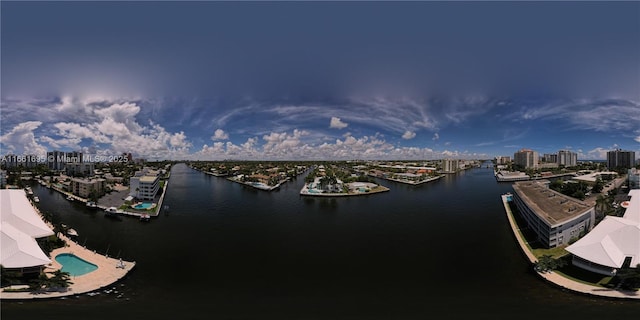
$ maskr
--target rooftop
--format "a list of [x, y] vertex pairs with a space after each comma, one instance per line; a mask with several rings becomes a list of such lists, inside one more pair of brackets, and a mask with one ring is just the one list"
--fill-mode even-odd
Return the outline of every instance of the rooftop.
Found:
[[565, 222], [579, 216], [591, 208], [585, 203], [576, 199], [572, 198], [550, 189], [546, 187], [547, 180], [542, 180], [538, 181], [532, 181], [516, 182], [513, 186], [514, 190], [527, 205], [530, 208], [541, 218], [551, 226]]
[[631, 257], [631, 262], [630, 266], [633, 267], [640, 263], [640, 190], [632, 190], [628, 193], [631, 197], [623, 217], [618, 217], [608, 216], [590, 232], [584, 237], [568, 247], [567, 250], [573, 254], [589, 261], [613, 268], [619, 268], [623, 265], [625, 258]]

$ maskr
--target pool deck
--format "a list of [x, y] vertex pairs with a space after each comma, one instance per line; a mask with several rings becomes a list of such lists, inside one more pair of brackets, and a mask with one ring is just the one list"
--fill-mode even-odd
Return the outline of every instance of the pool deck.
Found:
[[[632, 291], [616, 290], [598, 286], [591, 285], [573, 280], [552, 271], [544, 273], [538, 272], [537, 273], [540, 277], [560, 287], [576, 292], [589, 295], [609, 298], [624, 299], [631, 299], [640, 300], [640, 292]], [[502, 200], [510, 226], [516, 239], [524, 254], [531, 263], [535, 263], [537, 259], [533, 253], [532, 253], [524, 239], [520, 235], [518, 226], [515, 221], [513, 214], [509, 206], [506, 195], [502, 195]]]
[[67, 246], [53, 250], [50, 256], [52, 261], [49, 265], [46, 266], [45, 272], [52, 272], [63, 267], [54, 259], [57, 255], [65, 253], [72, 254], [98, 266], [96, 270], [80, 276], [70, 276], [73, 283], [66, 291], [37, 293], [27, 292], [8, 292], [0, 291], [0, 299], [13, 299], [20, 300], [39, 299], [56, 298], [81, 294], [95, 291], [113, 284], [124, 277], [135, 267], [136, 262], [122, 261], [124, 267], [118, 267], [121, 260], [99, 254], [93, 251], [83, 247], [61, 234], [56, 235], [66, 242]]

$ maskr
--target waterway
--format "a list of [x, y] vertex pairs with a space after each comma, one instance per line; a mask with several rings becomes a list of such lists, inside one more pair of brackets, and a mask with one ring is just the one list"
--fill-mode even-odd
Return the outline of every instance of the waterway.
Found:
[[51, 213], [54, 219], [75, 228], [80, 235], [78, 242], [100, 252], [137, 262], [136, 268], [116, 286], [119, 294], [86, 295], [60, 300], [14, 302], [2, 301], [2, 319], [58, 319], [83, 318], [100, 319], [129, 318], [178, 319], [422, 319], [433, 316], [450, 319], [480, 319], [574, 317], [583, 319], [637, 317], [640, 306], [637, 302], [609, 300], [566, 292], [538, 278], [520, 251], [508, 225], [500, 195], [511, 190], [510, 183], [496, 183], [492, 168], [478, 168], [445, 177], [432, 183], [416, 186], [379, 180], [392, 191], [368, 196], [326, 199], [302, 197], [298, 194], [304, 182], [303, 176], [282, 185], [278, 191], [266, 192], [193, 170], [183, 164], [173, 167], [165, 203], [170, 209], [148, 223], [125, 217], [120, 220], [105, 218], [101, 211], [92, 211], [79, 203], [70, 203], [60, 194], [35, 184], [32, 189], [40, 198], [40, 209]]

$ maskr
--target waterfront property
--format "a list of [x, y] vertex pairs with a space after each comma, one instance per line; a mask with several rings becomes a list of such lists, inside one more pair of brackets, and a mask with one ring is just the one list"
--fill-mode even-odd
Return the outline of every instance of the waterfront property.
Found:
[[530, 180], [530, 176], [523, 172], [517, 171], [513, 172], [505, 171], [496, 171], [495, 174], [496, 180], [500, 182], [506, 182], [523, 181]]
[[315, 177], [314, 181], [310, 183], [305, 183], [300, 192], [301, 195], [314, 196], [348, 196], [361, 195], [389, 191], [388, 188], [369, 182], [358, 182], [344, 183], [339, 179], [337, 179], [331, 183], [320, 177]]
[[623, 217], [606, 216], [594, 229], [581, 239], [566, 248], [573, 256], [572, 263], [576, 266], [597, 273], [605, 275], [615, 275], [620, 268], [634, 267], [640, 263], [640, 190], [629, 191], [630, 201], [623, 202], [622, 206], [626, 208]]
[[77, 178], [73, 178], [70, 183], [71, 191], [73, 194], [78, 196], [82, 198], [90, 198], [93, 194], [96, 198], [105, 194], [106, 188], [105, 179], [93, 179]]
[[51, 262], [49, 258], [42, 250], [39, 246], [36, 240], [42, 238], [54, 235], [54, 232], [45, 223], [30, 203], [24, 191], [18, 189], [14, 190], [4, 189], [0, 191], [0, 213], [1, 253], [0, 264], [3, 267], [19, 273], [38, 273], [42, 270], [43, 266]]
[[156, 175], [143, 175], [141, 176], [135, 176], [130, 178], [130, 195], [138, 199], [143, 200], [154, 200], [155, 197], [159, 189], [159, 177]]
[[[560, 273], [549, 270], [544, 272], [537, 271], [537, 274], [544, 279], [556, 285], [573, 291], [591, 295], [611, 298], [634, 299], [640, 299], [640, 295], [635, 292], [631, 291], [608, 289], [571, 278], [565, 276]], [[519, 227], [509, 205], [513, 200], [513, 195], [509, 193], [501, 196], [503, 204], [510, 226], [519, 246], [529, 262], [534, 264], [539, 260], [532, 251], [521, 232]]]
[[516, 207], [531, 229], [536, 233], [538, 241], [545, 247], [551, 248], [566, 244], [577, 239], [592, 228], [595, 220], [595, 208], [581, 201], [564, 195], [548, 188], [548, 180], [515, 182], [513, 186], [513, 199]]

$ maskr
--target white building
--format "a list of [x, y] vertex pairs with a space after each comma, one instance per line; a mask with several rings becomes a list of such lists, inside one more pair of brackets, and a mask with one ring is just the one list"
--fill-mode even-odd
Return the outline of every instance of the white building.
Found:
[[563, 165], [566, 167], [572, 167], [577, 165], [577, 153], [569, 151], [570, 150], [559, 150], [557, 156], [557, 162], [559, 165]]
[[442, 162], [442, 172], [445, 173], [454, 173], [458, 171], [459, 169], [459, 160], [455, 159], [443, 159]]
[[544, 246], [551, 248], [567, 244], [573, 239], [577, 239], [580, 235], [589, 231], [593, 226], [595, 219], [595, 212], [594, 207], [576, 199], [564, 195], [548, 188], [548, 180], [517, 182], [513, 185], [514, 194], [513, 200], [520, 214], [526, 221], [529, 227], [536, 233], [538, 241]]
[[629, 191], [630, 200], [622, 203], [626, 210], [623, 217], [607, 216], [594, 229], [581, 239], [566, 248], [573, 256], [572, 263], [576, 266], [597, 273], [605, 275], [615, 275], [617, 269], [625, 267], [634, 267], [640, 264], [640, 190], [635, 189]]
[[528, 149], [522, 149], [514, 153], [514, 164], [521, 166], [525, 169], [530, 168], [537, 169], [539, 160], [538, 157], [538, 152]]
[[130, 191], [129, 195], [136, 198], [140, 200], [153, 200], [155, 197], [159, 189], [159, 180], [160, 180], [158, 176], [148, 176], [135, 176], [130, 178]]
[[42, 250], [37, 243], [36, 239], [54, 235], [54, 233], [41, 218], [28, 200], [24, 190], [16, 189], [4, 189], [0, 191], [0, 229], [1, 239], [0, 265], [5, 268], [13, 269], [19, 272], [39, 272], [42, 266], [52, 262], [49, 258]]

